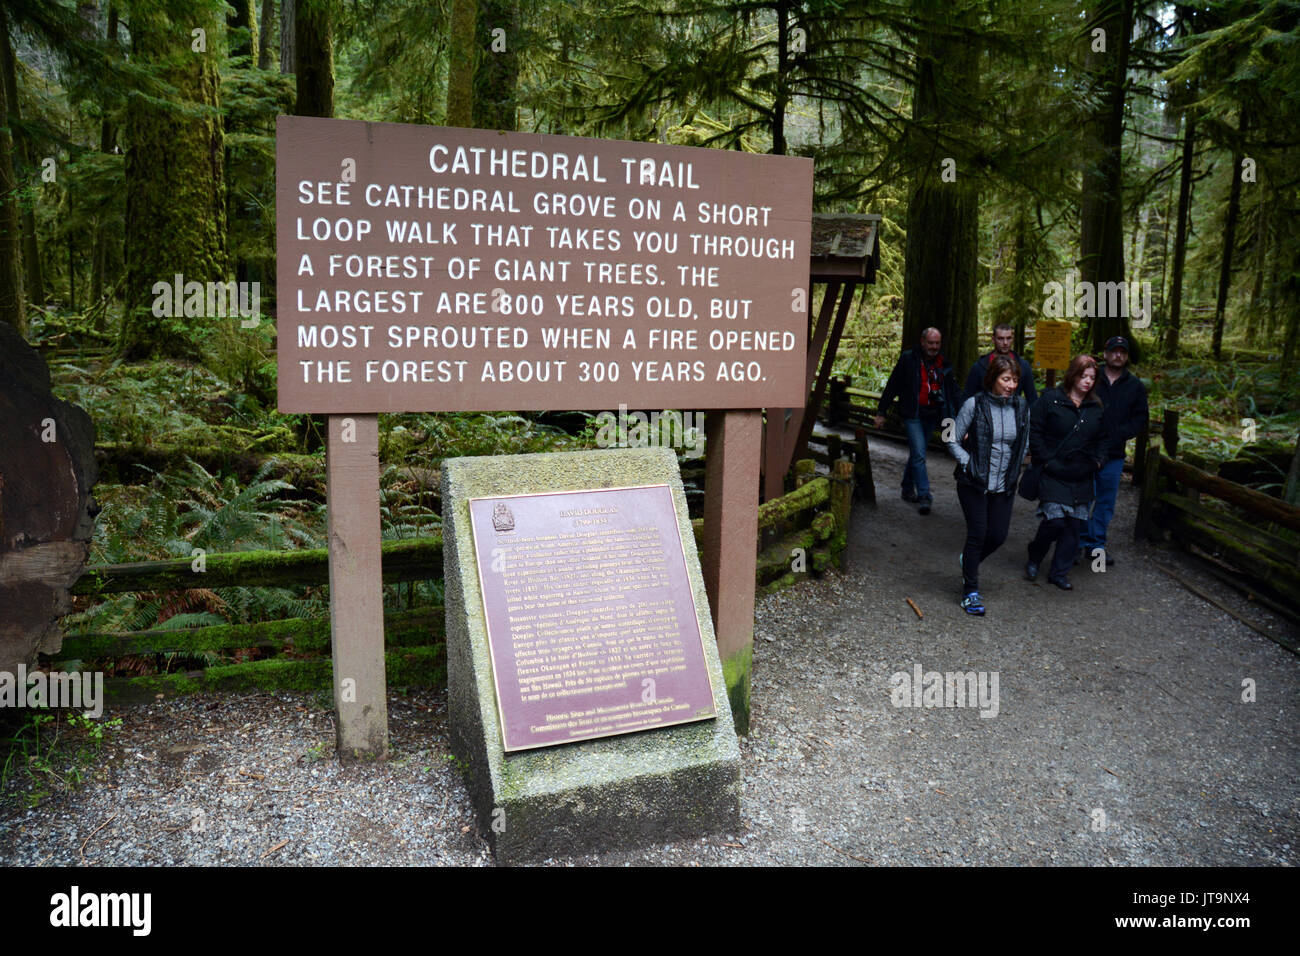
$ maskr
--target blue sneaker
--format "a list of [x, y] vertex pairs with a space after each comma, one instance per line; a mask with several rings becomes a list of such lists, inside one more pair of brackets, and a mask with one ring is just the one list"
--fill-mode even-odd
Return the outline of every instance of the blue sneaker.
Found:
[[965, 597], [961, 600], [960, 605], [968, 614], [981, 616], [985, 614], [985, 608], [980, 594], [976, 591], [972, 591], [965, 595]]

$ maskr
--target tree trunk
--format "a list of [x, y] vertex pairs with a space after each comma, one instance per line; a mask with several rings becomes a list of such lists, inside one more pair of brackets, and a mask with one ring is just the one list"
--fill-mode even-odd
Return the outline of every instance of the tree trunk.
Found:
[[1014, 269], [1013, 320], [1014, 335], [1013, 348], [1017, 355], [1024, 355], [1026, 339], [1026, 318], [1029, 312], [1028, 300], [1034, 297], [1034, 291], [1028, 282], [1027, 269], [1026, 234], [1028, 226], [1023, 208], [1017, 213], [1014, 250]]
[[331, 0], [297, 0], [295, 49], [296, 53], [296, 75], [297, 85], [295, 114], [301, 116], [332, 117], [334, 81]]
[[974, 361], [978, 347], [977, 283], [978, 279], [978, 193], [973, 170], [957, 168], [955, 180], [944, 182], [946, 150], [940, 146], [939, 134], [950, 140], [955, 126], [965, 121], [959, 105], [972, 99], [979, 84], [978, 51], [970, 42], [939, 31], [946, 29], [946, 9], [935, 0], [927, 0], [926, 27], [917, 41], [917, 75], [913, 103], [914, 129], [912, 155], [916, 168], [907, 215], [904, 300], [903, 347], [916, 344], [924, 327], [936, 326], [943, 335], [943, 351], [961, 375]]
[[[22, 235], [18, 206], [14, 196], [17, 185], [13, 164], [14, 146], [9, 124], [7, 101], [7, 82], [0, 72], [0, 82], [6, 89], [0, 97], [0, 321], [12, 324], [23, 337], [27, 334], [26, 308], [21, 267], [21, 239]], [[5, 44], [8, 44], [7, 15], [4, 8], [0, 6], [0, 24], [5, 24]]]
[[0, 608], [0, 670], [12, 674], [17, 664], [34, 665], [37, 653], [56, 653], [63, 638], [57, 619], [71, 610], [69, 589], [79, 579], [90, 548], [97, 508], [91, 493], [97, 476], [93, 422], [83, 409], [55, 397], [51, 392], [49, 371], [43, 359], [10, 328], [0, 327], [0, 492]]
[[280, 73], [285, 74], [293, 74], [296, 70], [295, 41], [296, 37], [296, 10], [297, 0], [280, 0]]
[[257, 65], [260, 70], [270, 70], [274, 68], [272, 57], [273, 45], [272, 41], [277, 21], [275, 0], [262, 0], [262, 4], [259, 31]]
[[1292, 371], [1294, 367], [1300, 342], [1300, 303], [1297, 303], [1294, 283], [1300, 263], [1295, 260], [1299, 257], [1292, 255], [1292, 278], [1283, 282], [1283, 286], [1276, 294], [1284, 296], [1287, 316], [1281, 366], [1279, 373], [1280, 380], [1285, 381]]
[[[229, 53], [230, 57], [250, 57], [250, 63], [255, 60], [258, 47], [258, 27], [254, 0], [226, 0], [226, 3], [234, 9], [227, 17], [227, 25], [231, 39]], [[239, 30], [247, 31], [240, 35]]]
[[1295, 449], [1284, 487], [1283, 498], [1289, 505], [1300, 505], [1300, 438], [1298, 436]]
[[[1131, 29], [1134, 0], [1104, 0], [1090, 26], [1105, 30], [1105, 52], [1090, 49], [1086, 64], [1098, 105], [1088, 125], [1082, 181], [1080, 261], [1080, 280], [1089, 284], [1125, 282], [1123, 230], [1122, 163], [1123, 121]], [[1127, 310], [1122, 315], [1095, 315], [1084, 320], [1094, 349], [1100, 351], [1108, 337], [1121, 334], [1132, 341]], [[1103, 296], [1097, 295], [1099, 310]]]
[[1164, 331], [1164, 351], [1167, 358], [1172, 359], [1177, 358], [1181, 326], [1181, 311], [1191, 198], [1195, 144], [1196, 116], [1189, 110], [1185, 116], [1185, 131], [1180, 169], [1179, 192], [1173, 261], [1172, 265], [1168, 323]]
[[1260, 200], [1256, 208], [1254, 247], [1254, 274], [1250, 297], [1246, 335], [1247, 346], [1252, 347], [1257, 346], [1260, 330], [1260, 312], [1265, 270], [1269, 240], [1270, 210], [1267, 191], [1261, 182], [1259, 189]]
[[477, 15], [477, 0], [451, 0], [450, 31], [448, 57], [449, 69], [445, 125], [457, 127], [472, 127], [474, 118], [473, 101], [475, 65], [476, 60], [475, 37], [475, 26]]
[[772, 154], [785, 156], [787, 149], [785, 130], [785, 122], [787, 103], [789, 97], [787, 75], [790, 68], [789, 43], [789, 0], [777, 0], [776, 6], [777, 26], [777, 68], [772, 117]]
[[[105, 292], [109, 237], [109, 230], [97, 220], [92, 258], [92, 280], [90, 305], [92, 309], [102, 302]], [[117, 3], [109, 2], [107, 12], [106, 38], [113, 51], [117, 50], [119, 18]], [[116, 128], [106, 115], [101, 122], [101, 152], [107, 154], [112, 153], [116, 140]], [[107, 324], [107, 307], [96, 311], [94, 326], [95, 331], [105, 331]]]
[[1170, 234], [1169, 225], [1172, 219], [1174, 189], [1173, 182], [1171, 179], [1164, 210], [1160, 225], [1160, 286], [1157, 300], [1162, 304], [1162, 308], [1167, 305], [1168, 278], [1169, 264], [1169, 244]]
[[[30, 143], [22, 130], [17, 81], [16, 60], [6, 16], [0, 14], [0, 66], [4, 74], [4, 92], [7, 102], [7, 113], [14, 144], [13, 164], [15, 183], [29, 183], [37, 174]], [[45, 294], [34, 212], [30, 204], [23, 204], [19, 210], [22, 234], [22, 260], [25, 271], [26, 294], [35, 305], [45, 301]]]
[[[476, 27], [477, 44], [481, 57], [474, 78], [473, 109], [473, 124], [475, 128], [513, 131], [518, 129], [517, 94], [519, 69], [518, 46], [521, 41], [518, 18], [517, 0], [481, 0]], [[493, 30], [504, 30], [504, 38], [493, 36]]]
[[1222, 342], [1226, 320], [1226, 306], [1231, 283], [1231, 271], [1235, 245], [1237, 220], [1239, 215], [1241, 184], [1241, 166], [1242, 154], [1234, 150], [1231, 174], [1232, 178], [1227, 212], [1225, 219], [1220, 273], [1216, 301], [1216, 312], [1212, 340], [1212, 352], [1216, 361], [1220, 359]]
[[1285, 243], [1280, 240], [1273, 244], [1272, 253], [1269, 258], [1270, 264], [1267, 286], [1266, 339], [1270, 343], [1274, 341], [1277, 329], [1277, 300], [1280, 294], [1279, 281], [1279, 269], [1280, 259]]
[[[127, 110], [126, 201], [125, 255], [127, 272], [122, 343], [123, 356], [133, 358], [151, 355], [193, 356], [196, 350], [186, 331], [196, 323], [194, 317], [153, 315], [153, 286], [180, 274], [185, 282], [223, 281], [227, 266], [223, 126], [220, 116], [218, 67], [223, 57], [223, 21], [209, 12], [174, 24], [150, 2], [132, 4], [130, 22], [134, 60], [156, 66], [163, 79], [177, 89], [182, 105], [209, 107], [213, 112], [193, 117], [170, 105], [162, 107], [132, 96]], [[207, 31], [207, 52], [195, 53], [189, 43], [177, 43], [177, 36], [188, 37], [195, 24]]]

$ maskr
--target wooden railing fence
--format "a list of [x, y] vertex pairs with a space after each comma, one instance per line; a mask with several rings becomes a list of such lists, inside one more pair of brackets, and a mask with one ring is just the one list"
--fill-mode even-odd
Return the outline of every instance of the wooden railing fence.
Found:
[[[157, 696], [215, 690], [326, 690], [331, 686], [330, 621], [327, 617], [290, 619], [178, 629], [68, 634], [53, 661], [54, 667], [84, 669], [93, 662], [121, 661], [125, 657], [153, 657], [155, 665], [170, 658], [191, 661], [208, 653], [225, 657], [255, 649], [262, 659], [213, 664], [203, 668], [133, 677], [111, 677], [105, 681], [105, 697], [116, 702], [148, 700]], [[759, 556], [756, 586], [765, 594], [820, 572], [841, 559], [845, 551], [854, 476], [852, 461], [835, 460], [830, 476], [815, 477], [812, 460], [798, 462], [796, 489], [759, 507]], [[195, 571], [189, 559], [88, 566], [72, 592], [81, 596], [239, 587], [308, 587], [328, 584], [327, 549], [294, 551], [255, 551], [205, 555], [203, 572]], [[440, 605], [385, 612], [386, 666], [389, 686], [438, 686], [445, 683], [444, 610]], [[382, 575], [386, 584], [443, 577], [442, 537], [387, 541], [382, 545]], [[698, 549], [703, 531], [702, 518], [691, 522]]]

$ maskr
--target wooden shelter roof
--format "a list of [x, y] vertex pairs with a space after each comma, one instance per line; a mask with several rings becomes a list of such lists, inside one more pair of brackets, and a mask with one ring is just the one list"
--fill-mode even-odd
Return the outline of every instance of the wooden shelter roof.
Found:
[[811, 258], [811, 277], [813, 281], [853, 281], [874, 283], [880, 260], [878, 235], [881, 218], [880, 214], [814, 214], [812, 218]]

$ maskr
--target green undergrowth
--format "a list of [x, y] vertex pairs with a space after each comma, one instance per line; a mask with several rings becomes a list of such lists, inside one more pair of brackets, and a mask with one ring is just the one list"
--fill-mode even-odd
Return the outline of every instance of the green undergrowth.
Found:
[[7, 810], [35, 808], [53, 797], [73, 792], [93, 775], [93, 768], [104, 745], [122, 726], [122, 718], [98, 719], [63, 711], [40, 710], [24, 711], [7, 711], [0, 721], [0, 806]]
[[[1300, 383], [1296, 374], [1282, 376], [1279, 356], [1260, 352], [1238, 351], [1225, 362], [1215, 362], [1206, 348], [1196, 343], [1184, 349], [1179, 362], [1142, 369], [1143, 377], [1148, 380], [1153, 418], [1170, 408], [1179, 410], [1179, 453], [1212, 464], [1239, 457], [1267, 460], [1265, 453], [1272, 449], [1275, 457], [1294, 447], [1300, 424]], [[1286, 476], [1279, 470], [1276, 477], [1279, 484]], [[1263, 464], [1264, 470], [1277, 470], [1275, 466]]]
[[[1209, 333], [1197, 330], [1184, 333], [1178, 360], [1161, 359], [1154, 337], [1138, 333], [1145, 359], [1133, 369], [1147, 385], [1152, 418], [1158, 421], [1166, 408], [1179, 411], [1180, 454], [1213, 469], [1218, 463], [1239, 457], [1257, 460], [1263, 473], [1273, 474], [1275, 485], [1286, 477], [1277, 467], [1276, 459], [1294, 446], [1300, 426], [1300, 369], [1283, 376], [1279, 354], [1246, 348], [1231, 336], [1225, 343], [1221, 362], [1211, 356]], [[844, 341], [836, 358], [835, 373], [852, 375], [854, 387], [880, 392], [900, 353], [901, 314], [892, 309], [893, 298], [885, 295], [847, 320]], [[1087, 348], [1080, 329], [1076, 329], [1075, 346], [1077, 352]], [[1040, 371], [1035, 377], [1040, 390], [1045, 380]], [[959, 385], [964, 382], [964, 370], [958, 370]]]

